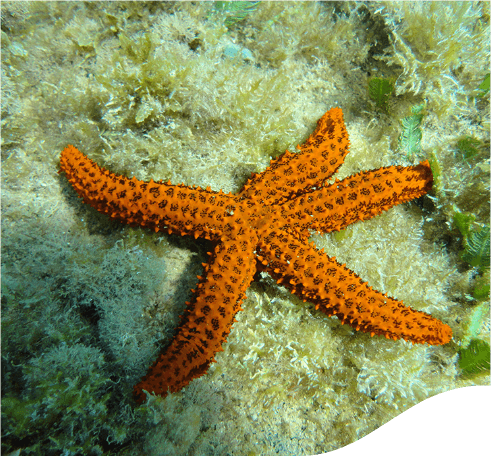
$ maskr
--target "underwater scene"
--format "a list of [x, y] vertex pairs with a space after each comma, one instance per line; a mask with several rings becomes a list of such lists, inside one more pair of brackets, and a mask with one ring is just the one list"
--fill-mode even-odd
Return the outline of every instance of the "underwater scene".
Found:
[[[7, 2], [1, 2], [1, 344], [1, 447], [3, 455], [315, 455], [339, 449], [359, 440], [425, 399], [454, 389], [490, 384], [490, 103], [490, 2]], [[384, 312], [366, 312], [375, 301]]]

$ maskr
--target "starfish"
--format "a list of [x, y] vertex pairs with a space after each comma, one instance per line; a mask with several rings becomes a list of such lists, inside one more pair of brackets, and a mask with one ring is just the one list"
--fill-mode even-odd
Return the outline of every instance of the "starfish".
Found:
[[140, 403], [145, 400], [145, 392], [163, 396], [170, 392], [177, 392], [192, 380], [205, 374], [226, 341], [249, 286], [258, 271], [266, 271], [279, 283], [329, 316], [334, 315], [357, 330], [395, 340], [402, 338], [407, 341], [437, 345], [448, 343], [453, 335], [450, 327], [428, 314], [414, 310], [395, 299], [373, 289], [356, 274], [307, 241], [311, 231], [328, 232], [340, 230], [357, 221], [367, 220], [396, 205], [422, 196], [431, 189], [433, 179], [428, 160], [413, 166], [391, 166], [361, 172], [329, 184], [328, 179], [339, 169], [348, 153], [349, 141], [341, 109], [333, 107], [320, 119], [315, 130], [295, 154], [287, 151], [271, 162], [269, 167], [261, 173], [253, 175], [236, 195], [199, 188], [153, 181], [145, 182], [115, 174], [101, 167], [70, 145], [61, 152], [61, 169], [84, 202], [112, 218], [131, 225], [208, 239], [215, 244], [196, 287], [192, 301], [188, 303], [175, 337], [134, 388], [134, 398]]

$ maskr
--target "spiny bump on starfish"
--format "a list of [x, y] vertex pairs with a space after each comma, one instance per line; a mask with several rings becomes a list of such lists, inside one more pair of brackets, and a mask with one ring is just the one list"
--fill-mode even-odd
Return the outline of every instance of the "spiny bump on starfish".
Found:
[[[168, 389], [172, 392], [178, 392], [193, 379], [206, 373], [207, 369], [214, 361], [215, 354], [223, 350], [222, 346], [231, 330], [235, 314], [242, 309], [240, 305], [245, 298], [245, 291], [249, 285], [248, 278], [252, 278], [255, 271], [254, 257], [247, 257], [236, 242], [228, 241], [219, 244], [210, 262], [205, 266], [205, 276], [199, 278], [194, 301], [186, 303], [187, 307], [181, 319], [180, 330], [168, 348], [151, 366], [147, 374], [135, 388], [135, 398], [141, 402], [144, 398], [143, 390], [165, 395]], [[227, 262], [220, 263], [212, 261], [213, 257], [226, 253]], [[217, 288], [216, 282], [221, 282], [222, 287]]]
[[237, 195], [168, 183], [145, 182], [116, 175], [101, 167], [70, 145], [61, 154], [61, 169], [85, 203], [121, 222], [179, 234], [207, 238], [216, 244], [195, 290], [193, 300], [188, 302], [176, 335], [171, 343], [134, 388], [135, 397], [140, 403], [145, 397], [143, 390], [160, 395], [178, 391], [193, 379], [204, 374], [225, 342], [247, 290], [257, 271], [265, 271], [304, 301], [309, 301], [329, 316], [336, 315], [340, 320], [358, 330], [396, 340], [402, 338], [413, 343], [444, 344], [451, 340], [451, 328], [424, 312], [416, 311], [396, 300], [371, 288], [353, 272], [316, 248], [308, 239], [311, 230], [326, 232], [342, 229], [354, 222], [368, 219], [396, 205], [424, 195], [430, 190], [432, 183], [431, 169], [427, 161], [411, 167], [392, 166], [359, 173], [331, 184], [326, 183], [342, 164], [348, 151], [349, 141], [341, 110], [337, 108], [328, 111], [318, 122], [315, 130], [295, 155], [287, 151], [279, 157], [263, 172], [252, 176]]
[[268, 268], [269, 274], [296, 295], [314, 304], [316, 308], [329, 316], [336, 315], [343, 324], [349, 324], [354, 328], [375, 335], [382, 335], [396, 340], [400, 338], [416, 343], [443, 344], [451, 339], [451, 329], [426, 313], [419, 312], [407, 307], [403, 303], [374, 290], [354, 272], [336, 262], [334, 257], [323, 256], [314, 246], [303, 244], [290, 233], [284, 231], [280, 233], [272, 233], [259, 244], [259, 252], [270, 257], [274, 255], [272, 251], [275, 246], [274, 238], [279, 245], [287, 244], [292, 261], [288, 262], [272, 261]]
[[177, 185], [153, 181], [147, 182], [139, 181], [134, 177], [130, 179], [113, 173], [99, 166], [70, 144], [62, 153], [60, 163], [61, 168], [74, 188], [87, 204], [115, 219], [130, 225], [146, 227], [158, 231], [165, 229], [169, 234], [174, 233], [216, 240], [224, 236], [233, 236], [237, 229], [247, 222], [238, 216], [225, 226], [220, 223], [226, 219], [230, 219], [238, 203], [238, 198], [230, 194], [202, 189], [198, 187], [190, 188], [183, 184]]
[[[394, 205], [409, 201], [425, 194], [432, 188], [432, 175], [428, 160], [417, 165], [408, 167], [398, 166], [383, 167], [379, 169], [355, 174], [341, 181], [337, 181], [330, 185], [325, 186], [322, 193], [313, 193], [303, 194], [282, 204], [284, 217], [296, 227], [302, 218], [310, 217], [309, 229], [325, 233], [340, 230], [355, 222], [369, 219], [389, 209]], [[343, 213], [336, 212], [335, 207], [343, 207]]]
[[261, 173], [252, 175], [239, 193], [240, 197], [247, 197], [260, 204], [274, 205], [286, 200], [293, 194], [306, 192], [313, 187], [320, 187], [334, 174], [343, 163], [349, 149], [349, 143], [348, 134], [343, 119], [342, 110], [338, 108], [332, 108], [319, 119], [316, 128], [303, 145], [296, 146], [300, 153], [295, 154], [287, 151], [270, 162], [270, 167]]

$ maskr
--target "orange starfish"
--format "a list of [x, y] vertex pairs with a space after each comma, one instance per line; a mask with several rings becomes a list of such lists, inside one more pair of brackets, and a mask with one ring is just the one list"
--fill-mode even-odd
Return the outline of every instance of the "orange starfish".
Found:
[[215, 242], [215, 247], [196, 288], [193, 300], [189, 302], [174, 339], [134, 388], [135, 399], [141, 403], [145, 397], [143, 390], [163, 396], [180, 390], [194, 378], [204, 375], [226, 340], [246, 292], [257, 270], [265, 271], [293, 293], [330, 316], [335, 315], [343, 322], [356, 329], [396, 340], [402, 338], [413, 343], [444, 344], [450, 341], [452, 332], [449, 326], [423, 312], [416, 311], [396, 300], [371, 288], [352, 271], [308, 242], [310, 230], [325, 232], [343, 229], [352, 223], [368, 219], [396, 205], [427, 194], [432, 184], [432, 174], [428, 161], [410, 167], [392, 166], [359, 173], [331, 184], [326, 182], [342, 164], [350, 144], [340, 108], [335, 108], [328, 111], [318, 122], [316, 129], [295, 155], [287, 151], [273, 161], [266, 170], [252, 176], [237, 195], [168, 183], [145, 182], [116, 175], [102, 168], [70, 145], [61, 153], [61, 169], [85, 203], [121, 222], [167, 232], [206, 238]]

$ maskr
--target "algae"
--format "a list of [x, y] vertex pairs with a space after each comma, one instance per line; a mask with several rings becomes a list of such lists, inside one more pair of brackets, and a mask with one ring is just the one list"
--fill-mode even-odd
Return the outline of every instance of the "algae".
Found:
[[[2, 2], [2, 403], [2, 453], [35, 453], [238, 455], [257, 454], [307, 455], [330, 451], [356, 441], [428, 396], [467, 385], [489, 383], [485, 374], [464, 380], [459, 369], [459, 352], [471, 338], [489, 339], [489, 318], [468, 300], [477, 287], [475, 269], [460, 258], [465, 237], [452, 223], [456, 212], [473, 216], [461, 222], [469, 229], [489, 223], [489, 157], [481, 152], [489, 143], [489, 93], [482, 84], [489, 72], [489, 4], [485, 2], [252, 2], [243, 18], [216, 21], [213, 2]], [[211, 246], [203, 241], [147, 232], [117, 224], [82, 204], [63, 176], [58, 175], [60, 150], [71, 143], [107, 169], [132, 176], [237, 192], [252, 173], [264, 170], [270, 159], [304, 141], [325, 111], [334, 106], [342, 107], [352, 146], [338, 177], [391, 164], [408, 164], [431, 157], [438, 184], [430, 195], [333, 235], [314, 236], [316, 244], [351, 268], [370, 285], [450, 324], [455, 340], [444, 347], [413, 346], [359, 333], [317, 312], [265, 276], [252, 285], [227, 344], [207, 374], [178, 393], [136, 408], [130, 390], [171, 336]], [[410, 155], [398, 147], [400, 119], [425, 102], [425, 114], [418, 127], [421, 139]], [[374, 112], [367, 90], [373, 74], [396, 81], [388, 113]], [[461, 153], [456, 145], [465, 136], [479, 141], [478, 152]], [[227, 56], [232, 46], [241, 51]]]

